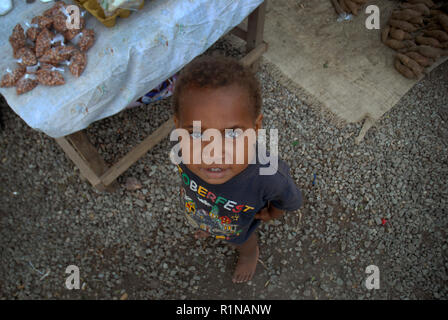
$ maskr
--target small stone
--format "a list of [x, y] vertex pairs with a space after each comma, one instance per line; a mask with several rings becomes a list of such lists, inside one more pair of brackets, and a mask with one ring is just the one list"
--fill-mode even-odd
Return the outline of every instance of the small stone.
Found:
[[130, 191], [134, 191], [142, 188], [142, 185], [136, 178], [130, 177], [126, 179], [125, 188]]
[[125, 293], [120, 297], [120, 300], [127, 300], [128, 299], [128, 295], [129, 294]]

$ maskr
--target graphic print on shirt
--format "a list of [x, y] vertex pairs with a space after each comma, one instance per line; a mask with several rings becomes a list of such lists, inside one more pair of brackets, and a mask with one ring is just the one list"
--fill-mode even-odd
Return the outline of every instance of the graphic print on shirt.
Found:
[[[215, 235], [218, 238], [227, 240], [239, 236], [242, 230], [238, 222], [242, 214], [252, 213], [254, 208], [245, 204], [239, 204], [234, 201], [226, 199], [224, 197], [216, 195], [202, 186], [198, 184], [193, 180], [178, 166], [179, 173], [180, 173], [184, 184], [180, 191], [182, 204], [184, 208], [185, 215], [187, 220], [193, 227], [201, 229]], [[194, 193], [195, 200], [188, 196], [185, 187]]]

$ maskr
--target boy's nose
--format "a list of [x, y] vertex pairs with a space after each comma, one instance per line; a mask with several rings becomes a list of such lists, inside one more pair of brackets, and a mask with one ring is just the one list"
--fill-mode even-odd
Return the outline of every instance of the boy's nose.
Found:
[[225, 152], [223, 143], [216, 142], [210, 141], [205, 141], [202, 147], [202, 162], [208, 164], [214, 163], [219, 164], [224, 164]]

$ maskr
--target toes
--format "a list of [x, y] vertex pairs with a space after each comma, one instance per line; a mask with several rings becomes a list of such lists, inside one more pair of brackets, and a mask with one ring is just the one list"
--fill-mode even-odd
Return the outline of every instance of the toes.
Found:
[[234, 274], [234, 276], [232, 280], [235, 283], [241, 283], [243, 278], [243, 275], [245, 274], [243, 274], [237, 273], [239, 274]]
[[251, 277], [251, 274], [249, 273], [242, 273], [234, 276], [232, 280], [235, 283], [243, 283], [249, 281]]
[[246, 275], [244, 279], [244, 282], [248, 282], [252, 277], [252, 275], [253, 274], [250, 273], [246, 274]]

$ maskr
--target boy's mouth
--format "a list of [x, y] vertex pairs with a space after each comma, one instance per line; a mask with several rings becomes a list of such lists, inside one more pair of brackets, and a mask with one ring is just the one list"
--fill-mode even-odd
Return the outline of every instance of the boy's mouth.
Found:
[[226, 176], [227, 173], [229, 169], [217, 167], [211, 167], [207, 168], [201, 168], [201, 171], [204, 172], [208, 179], [220, 179]]

